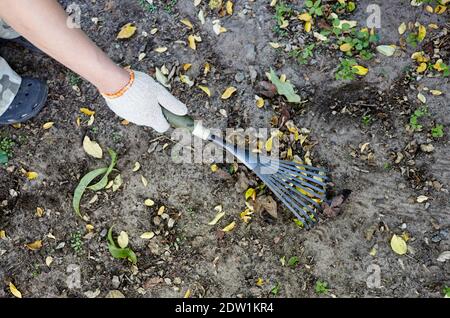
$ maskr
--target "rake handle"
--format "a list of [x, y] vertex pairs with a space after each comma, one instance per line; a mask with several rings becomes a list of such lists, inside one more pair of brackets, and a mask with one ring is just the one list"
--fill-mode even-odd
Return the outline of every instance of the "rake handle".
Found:
[[170, 125], [175, 128], [181, 128], [188, 129], [191, 133], [194, 131], [195, 125], [194, 119], [188, 115], [182, 116], [177, 115], [164, 108], [162, 108], [163, 113]]

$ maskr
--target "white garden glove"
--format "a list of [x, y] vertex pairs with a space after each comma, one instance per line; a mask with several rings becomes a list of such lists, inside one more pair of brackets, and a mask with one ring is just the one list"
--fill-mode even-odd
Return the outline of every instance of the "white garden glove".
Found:
[[162, 86], [145, 73], [134, 71], [135, 76], [134, 81], [121, 96], [115, 98], [105, 95], [103, 95], [109, 107], [120, 117], [140, 126], [149, 126], [161, 133], [167, 131], [170, 126], [162, 112], [161, 106], [177, 115], [183, 116], [187, 114], [187, 107], [176, 98]]

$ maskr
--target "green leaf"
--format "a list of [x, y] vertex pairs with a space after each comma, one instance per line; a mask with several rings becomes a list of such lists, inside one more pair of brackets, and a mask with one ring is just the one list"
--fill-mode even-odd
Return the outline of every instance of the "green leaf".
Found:
[[300, 96], [295, 93], [294, 87], [291, 83], [287, 81], [285, 82], [281, 82], [279, 78], [276, 74], [274, 70], [271, 68], [269, 76], [269, 80], [275, 85], [279, 94], [285, 96], [289, 102], [294, 103], [300, 103], [301, 99]]
[[288, 265], [292, 267], [294, 267], [299, 264], [300, 261], [298, 257], [296, 256], [292, 257], [288, 260]]
[[111, 162], [106, 172], [102, 178], [98, 183], [88, 187], [90, 190], [97, 191], [104, 189], [107, 185], [108, 183], [108, 178], [110, 174], [114, 168], [117, 162], [117, 155], [113, 150], [109, 149], [108, 150], [111, 158]]
[[7, 163], [9, 159], [7, 153], [5, 151], [1, 150], [0, 151], [0, 164], [5, 164]]
[[112, 226], [108, 231], [107, 239], [108, 241], [108, 248], [112, 256], [116, 259], [127, 259], [134, 264], [138, 263], [137, 262], [137, 257], [133, 250], [129, 247], [125, 248], [121, 248], [117, 246], [113, 239], [112, 235], [112, 231], [114, 226]]
[[83, 217], [82, 216], [80, 212], [80, 202], [83, 195], [85, 191], [88, 187], [91, 182], [101, 175], [105, 173], [109, 169], [107, 168], [101, 168], [90, 172], [84, 176], [81, 180], [74, 193], [73, 202], [73, 207], [76, 213], [79, 217]]

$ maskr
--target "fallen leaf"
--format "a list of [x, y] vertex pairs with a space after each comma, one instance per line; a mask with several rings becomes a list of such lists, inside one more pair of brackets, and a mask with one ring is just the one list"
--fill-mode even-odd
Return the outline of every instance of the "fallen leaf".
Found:
[[54, 122], [48, 122], [43, 125], [43, 129], [46, 130], [50, 129], [54, 126]]
[[417, 67], [416, 72], [418, 73], [422, 73], [426, 71], [428, 66], [427, 63], [423, 62]]
[[146, 199], [144, 202], [144, 203], [147, 207], [151, 207], [155, 205], [155, 202], [154, 201], [150, 199]]
[[232, 15], [233, 13], [233, 2], [231, 1], [227, 1], [226, 6], [226, 11], [228, 15]]
[[121, 175], [119, 175], [121, 174], [117, 175], [113, 181], [112, 189], [114, 193], [115, 192], [121, 187], [122, 183], [123, 185], [123, 180]]
[[148, 182], [146, 178], [143, 176], [141, 176], [141, 180], [145, 188], [146, 187], [148, 186]]
[[288, 100], [289, 102], [296, 103], [300, 103], [301, 99], [300, 96], [295, 93], [294, 86], [288, 81], [282, 82], [273, 69], [271, 69], [269, 73], [267, 75], [270, 81], [276, 86], [278, 94], [285, 96]]
[[155, 48], [154, 51], [158, 53], [163, 53], [167, 51], [169, 49], [166, 47], [157, 47], [159, 48]]
[[49, 256], [47, 256], [45, 260], [46, 265], [49, 267], [50, 267], [53, 262], [53, 257]]
[[86, 135], [83, 141], [83, 147], [86, 153], [91, 156], [95, 158], [100, 159], [103, 157], [103, 152], [101, 148], [97, 142], [93, 141], [87, 136]]
[[394, 234], [391, 240], [390, 244], [393, 251], [399, 255], [403, 255], [407, 253], [407, 245], [403, 238]]
[[361, 76], [365, 76], [368, 73], [369, 69], [364, 67], [360, 65], [356, 65], [352, 67], [355, 73], [356, 74]]
[[219, 169], [219, 168], [216, 164], [212, 164], [210, 167], [211, 171], [214, 173], [218, 171]]
[[279, 218], [278, 217], [277, 207], [277, 203], [273, 198], [273, 197], [268, 195], [264, 195], [257, 198], [255, 204], [255, 211], [261, 215], [264, 211], [266, 212], [275, 219]]
[[236, 224], [237, 223], [233, 221], [233, 222], [228, 225], [224, 228], [221, 230], [224, 232], [230, 232], [235, 228]]
[[245, 199], [248, 200], [250, 198], [254, 198], [252, 199], [256, 198], [256, 190], [254, 188], [250, 188], [246, 190], [245, 195]]
[[189, 19], [183, 19], [179, 21], [182, 23], [190, 29], [193, 29], [193, 26]]
[[428, 201], [429, 198], [427, 196], [421, 195], [419, 197], [418, 196], [416, 200], [418, 203], [422, 203]]
[[438, 90], [430, 90], [431, 94], [435, 96], [439, 96], [442, 95], [442, 91]]
[[118, 35], [117, 34], [117, 39], [127, 39], [133, 36], [135, 33], [137, 29], [135, 25], [131, 23], [128, 23], [122, 27]]
[[228, 87], [224, 92], [221, 97], [224, 100], [226, 100], [230, 98], [237, 90], [235, 87]]
[[225, 216], [225, 212], [222, 211], [221, 206], [220, 207], [219, 205], [220, 209], [214, 218], [214, 219], [209, 222], [208, 225], [214, 226], [215, 225]]
[[148, 239], [146, 240], [152, 239], [155, 235], [155, 233], [153, 232], [145, 232], [147, 233], [143, 233], [140, 237], [143, 239]]
[[198, 84], [198, 88], [202, 90], [202, 91], [208, 95], [208, 97], [211, 97], [211, 93], [209, 88], [205, 86], [199, 85]]
[[381, 45], [376, 47], [377, 51], [382, 54], [389, 57], [393, 55], [394, 55], [395, 51], [396, 51], [396, 47], [393, 45]]
[[240, 217], [244, 223], [249, 223], [250, 219], [251, 221], [251, 216], [253, 213], [254, 212], [249, 209], [248, 209], [244, 210], [244, 211], [240, 213]]
[[129, 238], [127, 233], [125, 231], [121, 231], [121, 232], [118, 237], [117, 240], [118, 245], [123, 249], [124, 249], [128, 246], [129, 242]]
[[420, 101], [424, 104], [425, 104], [427, 100], [426, 101], [426, 97], [421, 93], [418, 93], [417, 97], [419, 100]]
[[258, 96], [255, 96], [256, 104], [257, 107], [260, 108], [264, 107], [265, 103], [265, 100], [262, 98]]
[[340, 46], [340, 50], [343, 52], [347, 52], [351, 51], [353, 47], [352, 45], [348, 43], [345, 43]]
[[5, 239], [6, 238], [6, 234], [5, 230], [0, 230], [0, 239]]
[[308, 13], [306, 12], [301, 14], [300, 13], [297, 18], [302, 21], [306, 22], [310, 22], [312, 20], [312, 16]]
[[185, 293], [183, 298], [190, 298], [191, 294], [191, 290], [189, 288]]
[[402, 22], [398, 28], [398, 32], [401, 36], [402, 35], [406, 32], [407, 26], [405, 22], [403, 22], [403, 24]]
[[450, 251], [445, 251], [443, 252], [438, 256], [437, 261], [440, 262], [447, 262], [445, 261], [450, 260]]
[[40, 240], [39, 240], [35, 241], [36, 242], [26, 244], [26, 247], [33, 251], [35, 251], [41, 249], [43, 245], [42, 246], [42, 241]]
[[36, 210], [36, 216], [40, 218], [44, 216], [44, 209], [39, 207], [37, 207]]
[[417, 39], [420, 43], [421, 42], [425, 39], [427, 33], [426, 28], [426, 27], [420, 24], [419, 23], [418, 32]]
[[134, 172], [136, 172], [140, 170], [141, 166], [139, 162], [136, 162], [134, 165], [133, 169], [131, 170]]
[[262, 278], [258, 278], [256, 282], [256, 286], [261, 287], [264, 285], [264, 280]]
[[30, 171], [32, 172], [26, 172], [25, 176], [26, 176], [27, 179], [31, 181], [37, 179], [39, 175], [37, 174], [39, 173], [34, 172]]
[[9, 289], [12, 295], [13, 295], [17, 298], [22, 298], [22, 294], [11, 281], [9, 284]]

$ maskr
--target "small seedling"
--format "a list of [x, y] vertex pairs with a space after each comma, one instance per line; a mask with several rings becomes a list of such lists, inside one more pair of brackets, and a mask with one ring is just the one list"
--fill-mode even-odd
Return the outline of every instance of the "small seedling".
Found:
[[78, 254], [82, 251], [83, 247], [82, 235], [80, 231], [78, 231], [71, 234], [70, 245], [72, 247], [76, 254]]
[[280, 292], [281, 286], [281, 285], [277, 282], [275, 286], [272, 288], [270, 292], [275, 296], [278, 296]]
[[302, 49], [296, 49], [289, 52], [289, 56], [295, 58], [301, 64], [307, 64], [309, 60], [314, 56], [313, 51], [315, 47], [315, 44], [311, 44]]
[[440, 124], [439, 124], [432, 128], [431, 133], [434, 138], [442, 138], [444, 135], [444, 126]]
[[167, 13], [172, 14], [173, 12], [173, 10], [176, 5], [178, 1], [179, 0], [171, 0], [165, 5], [164, 9]]
[[446, 286], [444, 286], [443, 291], [444, 297], [446, 298], [450, 298], [450, 287]]
[[328, 284], [327, 282], [318, 280], [315, 285], [315, 291], [317, 295], [323, 295], [328, 293], [329, 291]]
[[321, 2], [321, 0], [311, 1], [313, 0], [307, 0], [305, 3], [305, 5], [308, 10], [310, 15], [314, 17], [315, 16], [323, 16], [323, 8]]
[[14, 141], [7, 137], [3, 137], [5, 138], [0, 139], [0, 164], [6, 164], [13, 154], [13, 148], [15, 145]]
[[337, 71], [334, 77], [338, 80], [351, 80], [355, 79], [355, 71], [353, 67], [357, 65], [356, 61], [353, 59], [343, 59], [341, 61]]
[[155, 4], [151, 3], [150, 3], [146, 0], [138, 0], [138, 2], [144, 9], [150, 13], [155, 13], [157, 10], [157, 6]]
[[292, 267], [296, 267], [300, 262], [299, 258], [296, 256], [291, 257], [288, 261], [288, 266]]
[[410, 118], [410, 127], [415, 131], [420, 131], [423, 127], [420, 123], [419, 125], [419, 120], [420, 118], [425, 116], [428, 115], [428, 110], [426, 106], [422, 106], [413, 113]]
[[366, 115], [362, 117], [361, 121], [364, 126], [369, 126], [372, 122], [373, 120], [371, 116], [370, 115]]
[[80, 85], [82, 81], [80, 77], [74, 73], [70, 72], [68, 73], [69, 83], [72, 86], [78, 86]]

